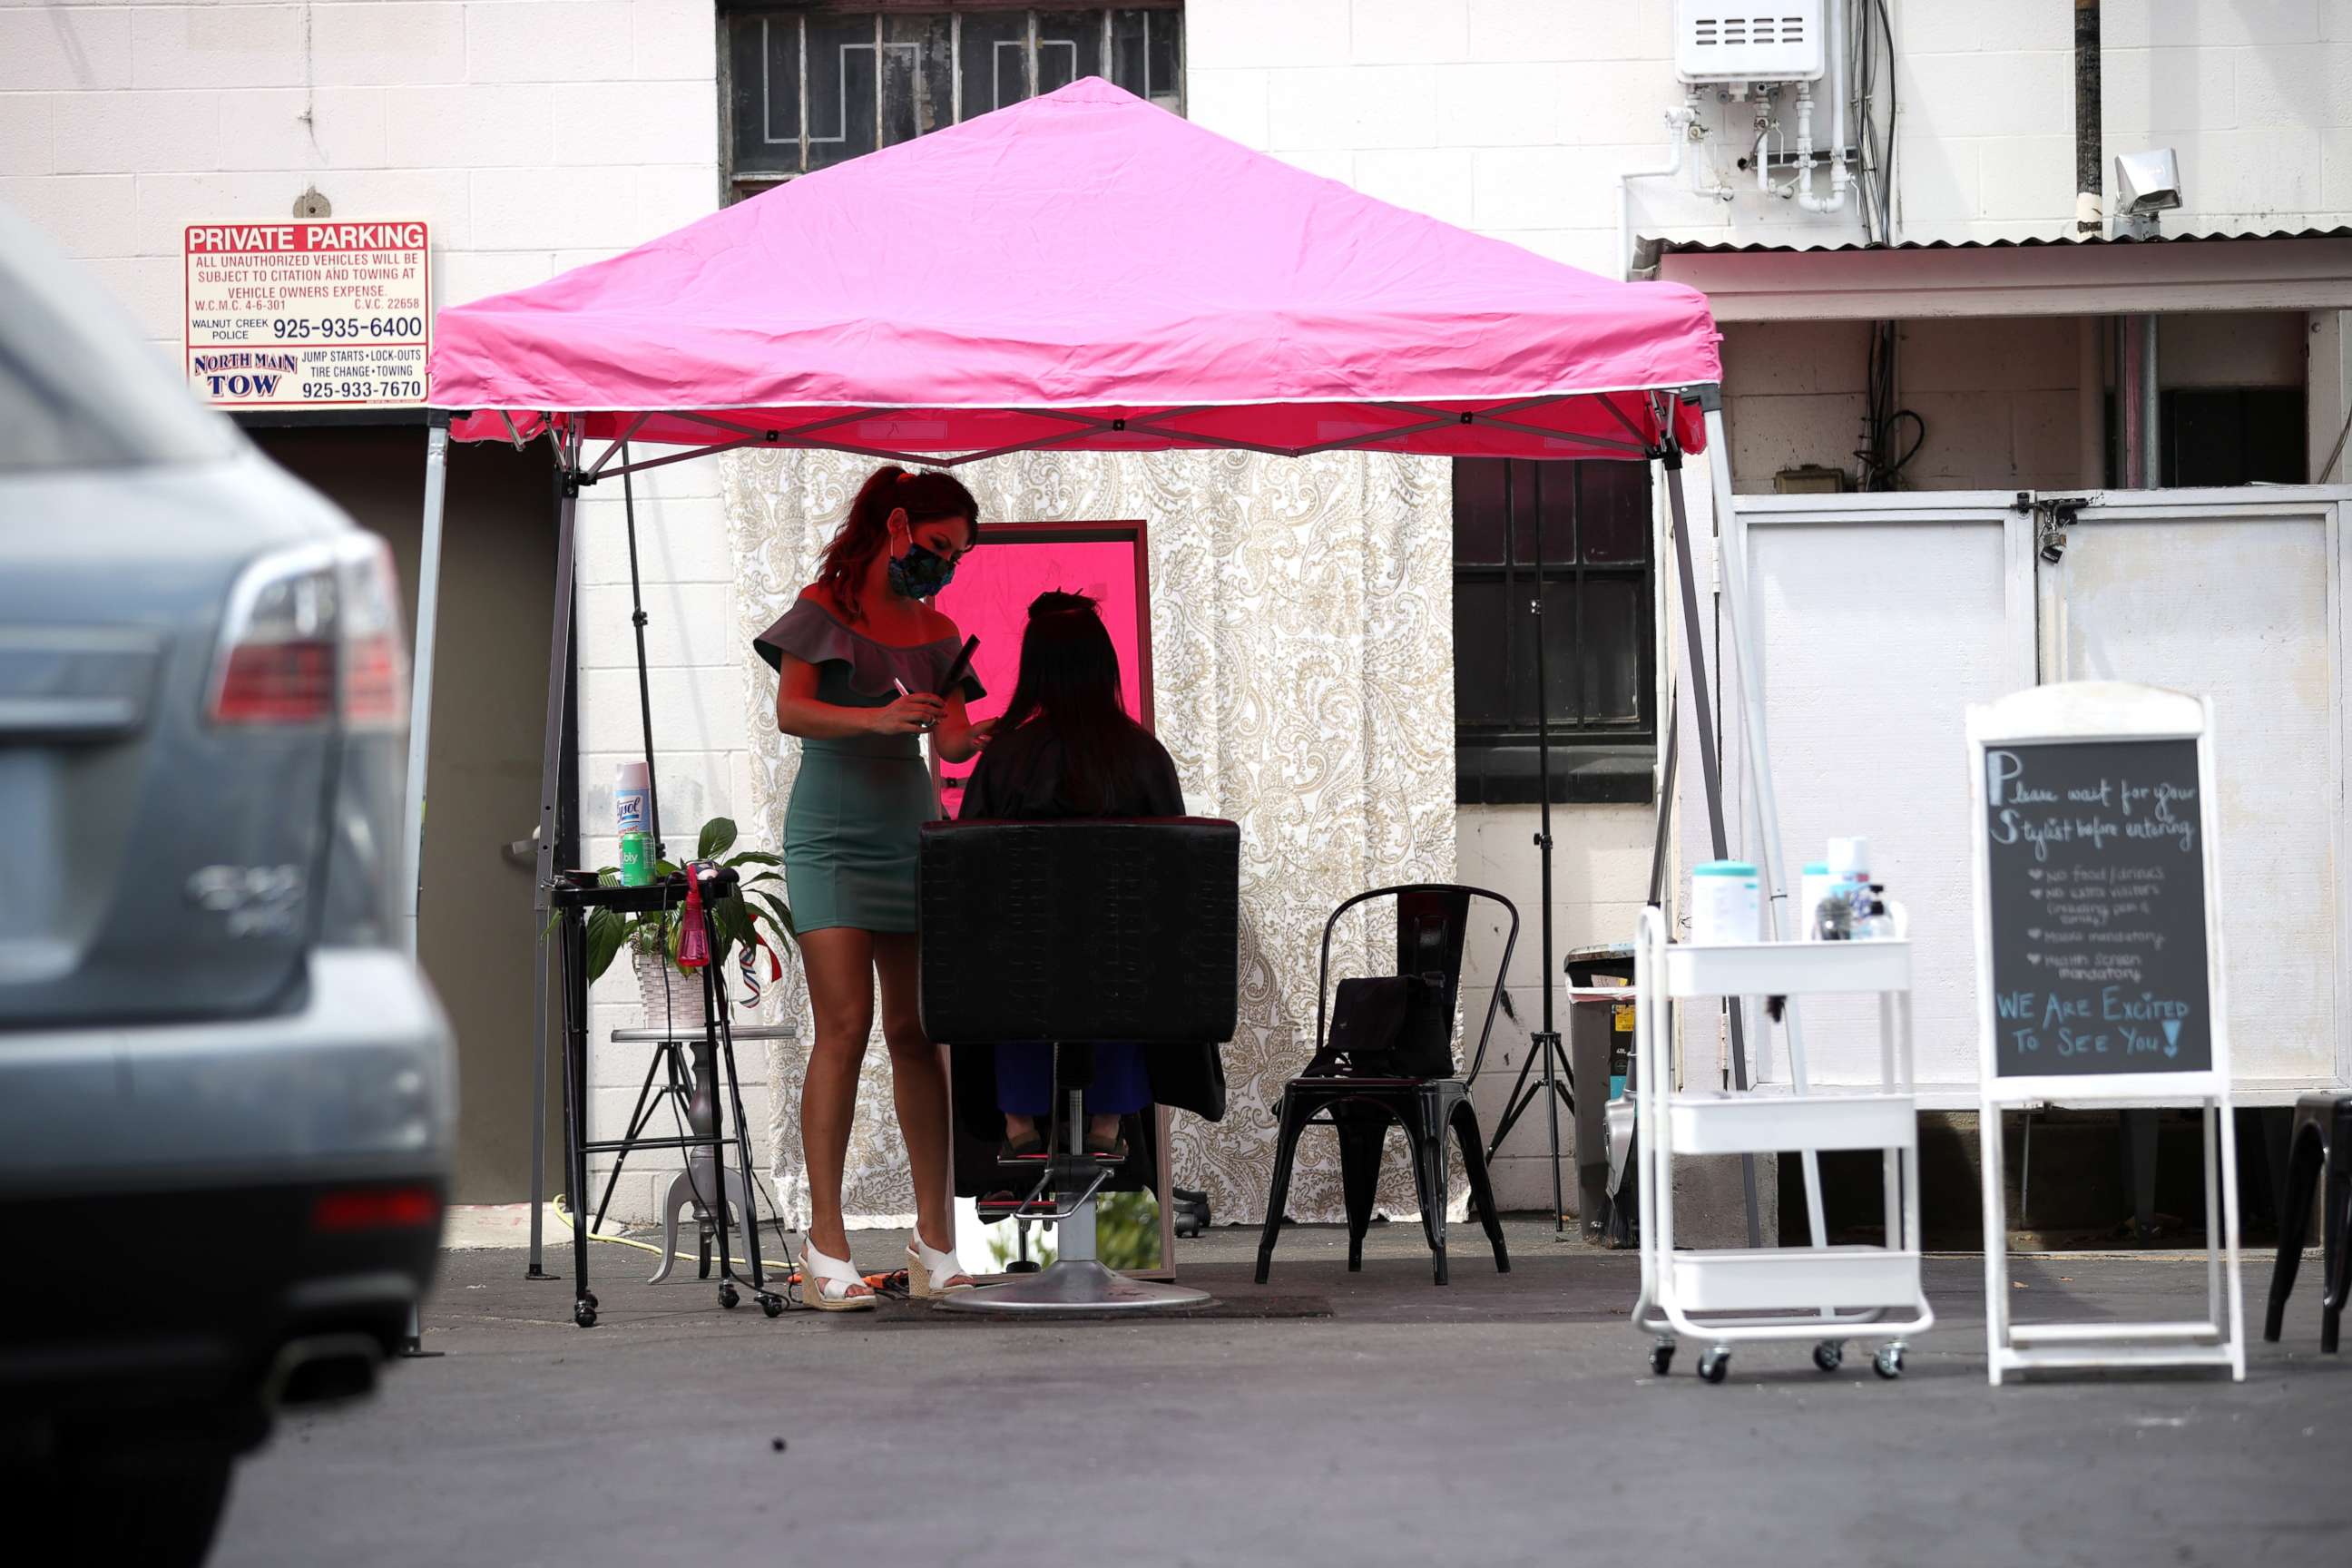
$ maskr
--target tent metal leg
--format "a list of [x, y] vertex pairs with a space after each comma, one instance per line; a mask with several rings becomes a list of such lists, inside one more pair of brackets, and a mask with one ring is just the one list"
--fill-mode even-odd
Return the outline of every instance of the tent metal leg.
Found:
[[628, 442], [625, 439], [619, 444], [624, 464], [622, 470], [625, 528], [629, 558], [633, 625], [635, 628], [643, 747], [646, 764], [649, 830], [656, 861], [670, 858], [663, 838], [650, 709], [649, 680], [646, 645], [646, 629], [648, 618], [643, 607], [632, 475], [628, 468]]
[[[572, 477], [577, 438], [563, 453], [559, 479], [562, 487], [553, 596], [551, 611], [551, 641], [533, 906], [537, 960], [534, 964], [531, 1140], [531, 1198], [527, 1279], [553, 1278], [542, 1268], [542, 1247], [548, 1030], [548, 986], [546, 935], [555, 869], [558, 801], [565, 702], [570, 668], [577, 484]], [[575, 1215], [585, 1194], [572, 1194]]]
[[[1783, 919], [1790, 895], [1780, 842], [1776, 794], [1769, 761], [1762, 697], [1748, 619], [1753, 602], [1748, 594], [1745, 525], [1733, 501], [1727, 437], [1717, 388], [1702, 412], [1712, 458], [1709, 467], [1727, 626], [1733, 646], [1736, 685], [1742, 706], [1742, 734], [1758, 824], [1768, 940], [1779, 940], [1785, 927], [1793, 937], [1796, 926]], [[1817, 1247], [1827, 1245], [1818, 1155], [1810, 1150], [1801, 1156], [1811, 1242]], [[1796, 1093], [1809, 1093], [1810, 1082], [1797, 1000], [1790, 998], [1783, 1013], [1791, 1082]]]
[[430, 722], [435, 668], [449, 435], [445, 417], [437, 417], [428, 433], [424, 491], [412, 691], [404, 805], [404, 852], [402, 866], [407, 895], [403, 935], [405, 951], [413, 960], [418, 952], [418, 926], [421, 906], [423, 817], [430, 739]]
[[1669, 868], [1669, 834], [1672, 826], [1673, 803], [1678, 784], [1679, 744], [1677, 683], [1668, 675], [1661, 723], [1662, 763], [1658, 784], [1653, 856], [1646, 902], [1663, 911]]
[[[1673, 547], [1679, 583], [1689, 676], [1679, 687], [1691, 692], [1713, 854], [1718, 859], [1728, 858], [1728, 847], [1720, 763], [1708, 686], [1680, 453], [1671, 450], [1664, 462], [1673, 527]], [[1761, 1247], [1760, 1211], [1754, 1154], [1743, 1154], [1741, 1170], [1748, 1247]], [[1744, 1091], [1748, 1086], [1742, 1010], [1736, 1001], [1728, 1008], [1734, 1089]], [[1653, 852], [1653, 897], [1663, 893], [1664, 845]], [[1669, 727], [1678, 723], [1678, 713], [1669, 712], [1664, 719]], [[1662, 829], [1667, 818], [1662, 800], [1659, 818]], [[1644, 1091], [1656, 1092], [1664, 1086], [1643, 1085]], [[1711, 430], [1710, 441], [1722, 438]]]
[[[404, 951], [413, 963], [417, 958], [423, 882], [422, 863], [423, 817], [428, 762], [446, 500], [448, 433], [446, 416], [436, 415], [428, 428], [407, 754], [404, 795], [402, 873], [407, 896], [401, 935]], [[424, 1357], [420, 1310], [412, 1303], [400, 1352], [408, 1357]]]

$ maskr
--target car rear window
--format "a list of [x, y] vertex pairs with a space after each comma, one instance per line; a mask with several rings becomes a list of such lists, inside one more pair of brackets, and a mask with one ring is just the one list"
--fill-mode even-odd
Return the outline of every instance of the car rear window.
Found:
[[199, 460], [222, 457], [234, 450], [236, 436], [226, 421], [202, 405], [136, 331], [116, 301], [16, 216], [0, 205], [0, 473]]

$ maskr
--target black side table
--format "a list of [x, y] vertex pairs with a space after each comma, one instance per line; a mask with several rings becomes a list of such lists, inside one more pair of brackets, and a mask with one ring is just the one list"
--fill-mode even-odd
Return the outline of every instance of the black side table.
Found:
[[[710, 902], [736, 891], [739, 876], [730, 868], [698, 864], [669, 879], [644, 887], [582, 885], [586, 874], [566, 874], [550, 894], [558, 921], [562, 974], [564, 1117], [567, 1186], [573, 1196], [572, 1243], [576, 1325], [594, 1327], [599, 1304], [589, 1282], [589, 1219], [584, 1213], [589, 1154], [657, 1148], [698, 1151], [710, 1161], [716, 1193], [727, 1190], [727, 1150], [731, 1143], [747, 1179], [751, 1162], [726, 989], [715, 962], [702, 970], [707, 1017], [704, 1040], [723, 1068], [727, 1097], [713, 1128], [689, 1136], [590, 1141], [586, 1115], [588, 986], [586, 929], [588, 912], [602, 908], [623, 913], [647, 913], [680, 908], [687, 903], [688, 874], [699, 877], [705, 923], [714, 954], [719, 945], [707, 916]], [[744, 1232], [751, 1277], [744, 1280], [734, 1272], [725, 1225], [719, 1226], [719, 1304], [731, 1309], [740, 1302], [739, 1284], [747, 1285], [766, 1314], [774, 1318], [785, 1309], [783, 1296], [769, 1289], [760, 1254], [756, 1215], [747, 1213]], [[732, 1133], [725, 1125], [731, 1111]]]

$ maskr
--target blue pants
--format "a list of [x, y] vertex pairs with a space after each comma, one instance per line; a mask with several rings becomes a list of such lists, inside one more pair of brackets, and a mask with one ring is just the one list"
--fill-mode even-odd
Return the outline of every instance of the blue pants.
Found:
[[[1127, 1114], [1142, 1110], [1151, 1103], [1150, 1079], [1142, 1046], [1129, 1042], [1096, 1042], [1091, 1045], [1093, 1062], [1092, 1080], [1085, 1094], [1086, 1110], [1093, 1115]], [[1053, 1047], [1045, 1042], [996, 1046], [995, 1070], [999, 1106], [1009, 1113], [1035, 1117], [1051, 1114], [1053, 1106]]]

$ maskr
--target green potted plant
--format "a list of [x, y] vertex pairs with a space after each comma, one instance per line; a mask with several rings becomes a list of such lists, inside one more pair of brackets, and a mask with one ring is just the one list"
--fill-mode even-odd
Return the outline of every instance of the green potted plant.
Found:
[[[677, 964], [684, 910], [628, 913], [601, 908], [591, 912], [585, 925], [589, 979], [601, 978], [625, 946], [631, 953], [649, 1025], [663, 1021], [669, 1028], [698, 1029], [704, 1022], [704, 999], [699, 975]], [[738, 891], [707, 903], [712, 938], [711, 963], [723, 970], [741, 945], [763, 939], [779, 956], [795, 935], [789, 906], [777, 889], [783, 881], [779, 856], [748, 848], [729, 854], [739, 837], [736, 822], [724, 816], [711, 818], [699, 831], [695, 859], [737, 870], [741, 878]], [[619, 869], [608, 866], [596, 872], [601, 885], [618, 885]], [[671, 876], [680, 868], [666, 859], [655, 868], [657, 879]]]

